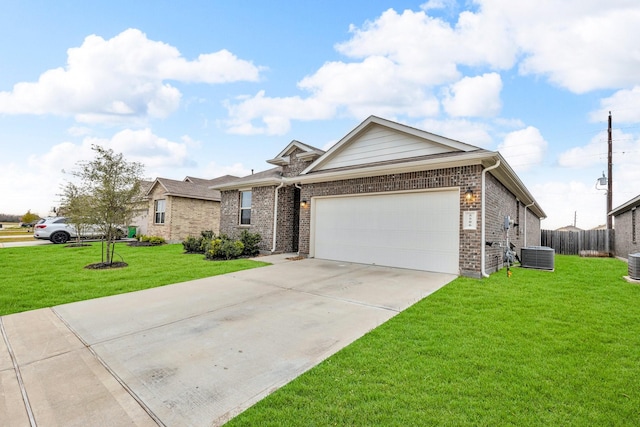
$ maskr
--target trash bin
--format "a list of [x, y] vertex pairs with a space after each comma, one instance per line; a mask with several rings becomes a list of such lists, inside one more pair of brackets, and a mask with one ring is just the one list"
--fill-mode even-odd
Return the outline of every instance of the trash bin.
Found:
[[128, 238], [132, 238], [136, 236], [137, 227], [133, 226], [129, 226], [128, 228], [128, 232], [127, 236]]

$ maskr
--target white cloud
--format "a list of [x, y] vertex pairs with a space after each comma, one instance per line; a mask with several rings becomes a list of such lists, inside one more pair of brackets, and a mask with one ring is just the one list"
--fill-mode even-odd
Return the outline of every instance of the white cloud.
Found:
[[230, 165], [221, 165], [213, 161], [208, 163], [204, 169], [201, 174], [202, 177], [210, 178], [214, 178], [219, 177], [226, 175], [230, 175], [234, 176], [241, 177], [251, 174], [251, 169], [247, 168], [243, 164], [238, 162]]
[[581, 168], [595, 165], [596, 164], [604, 162], [606, 166], [607, 158], [607, 136], [606, 132], [602, 132], [592, 138], [588, 144], [583, 146], [573, 147], [561, 153], [558, 157], [558, 163], [561, 167], [574, 168]]
[[420, 4], [420, 9], [425, 11], [452, 8], [455, 4], [455, 0], [429, 0], [421, 5]]
[[590, 116], [592, 121], [599, 122], [608, 116], [609, 112], [613, 110], [612, 117], [615, 122], [630, 123], [640, 122], [640, 86], [636, 85], [629, 89], [625, 89], [615, 92], [612, 96], [605, 98], [600, 101], [601, 107], [599, 110], [592, 112]]
[[[608, 159], [608, 136], [606, 132], [601, 132], [592, 138], [590, 142], [583, 146], [573, 147], [561, 153], [558, 157], [558, 162], [560, 166], [570, 168], [581, 168], [601, 164], [606, 167]], [[630, 134], [625, 133], [617, 129], [613, 129], [612, 137], [613, 153], [613, 161], [614, 165], [629, 164], [635, 165], [635, 167], [640, 168], [640, 140]]]
[[547, 215], [547, 219], [542, 221], [542, 229], [554, 229], [573, 224], [575, 215], [577, 228], [589, 229], [606, 223], [606, 200], [604, 192], [596, 190], [592, 184], [573, 180], [569, 181], [550, 181], [532, 186], [531, 190]]
[[9, 163], [0, 168], [0, 193], [3, 197], [0, 201], [0, 212], [4, 213], [22, 215], [29, 210], [33, 213], [43, 216], [48, 215], [51, 208], [59, 205], [57, 194], [61, 194], [61, 187], [64, 182], [59, 168], [53, 175], [34, 167], [23, 167], [14, 163]]
[[500, 94], [502, 87], [502, 81], [500, 75], [496, 73], [487, 73], [480, 76], [463, 78], [446, 89], [442, 102], [445, 110], [450, 116], [457, 117], [489, 117], [497, 115], [500, 111], [501, 107]]
[[[265, 91], [261, 91], [253, 97], [243, 98], [239, 104], [226, 103], [230, 118], [224, 122], [229, 133], [248, 135], [262, 134], [273, 135], [282, 135], [290, 130], [290, 120], [306, 120], [329, 119], [335, 114], [334, 107], [315, 98], [286, 97], [280, 98], [265, 97]], [[261, 125], [256, 125], [252, 122], [257, 119], [261, 120]]]
[[195, 61], [189, 61], [182, 57], [177, 48], [158, 41], [149, 40], [145, 34], [136, 29], [129, 29], [108, 40], [96, 35], [87, 36], [80, 47], [69, 48], [66, 67], [46, 70], [36, 82], [22, 82], [15, 84], [12, 91], [0, 93], [0, 113], [11, 114], [47, 114], [74, 116], [77, 121], [87, 123], [105, 122], [109, 123], [135, 120], [148, 117], [163, 118], [174, 112], [179, 106], [181, 95], [180, 91], [165, 81], [170, 80], [190, 82], [215, 83], [258, 80], [260, 68], [247, 61], [239, 59], [229, 52], [224, 50], [214, 53], [200, 55]]
[[524, 172], [542, 163], [545, 155], [548, 143], [542, 136], [537, 128], [530, 126], [524, 129], [508, 133], [505, 137], [502, 143], [498, 145], [498, 150], [508, 162], [511, 167], [517, 172]]
[[439, 120], [431, 119], [425, 119], [419, 123], [416, 127], [420, 128], [432, 133], [480, 147], [486, 148], [492, 144], [492, 138], [490, 134], [490, 128], [487, 124], [460, 119]]
[[559, 0], [542, 2], [534, 0], [511, 2], [499, 0], [479, 0], [480, 10], [478, 17], [483, 23], [502, 27], [511, 34], [513, 42], [523, 56], [520, 68], [521, 73], [547, 76], [553, 82], [578, 94], [601, 88], [621, 88], [637, 82], [637, 70], [640, 65], [637, 43], [629, 34], [634, 34], [640, 22], [640, 11], [635, 0], [613, 0], [605, 2], [598, 0]]
[[[442, 103], [447, 113], [454, 117], [492, 117], [500, 113], [502, 82], [498, 73], [516, 67], [522, 75], [543, 76], [562, 88], [579, 93], [605, 88], [626, 89], [637, 82], [637, 71], [640, 67], [640, 52], [632, 35], [640, 22], [640, 11], [635, 0], [613, 0], [603, 3], [599, 0], [525, 0], [514, 2], [499, 0], [477, 0], [451, 22], [439, 17], [429, 15], [429, 11], [446, 9], [453, 13], [457, 8], [450, 0], [431, 0], [422, 4], [420, 11], [388, 9], [376, 18], [359, 26], [351, 25], [349, 39], [335, 45], [336, 51], [344, 56], [345, 60], [327, 62], [315, 72], [301, 79], [298, 86], [305, 93], [297, 96], [268, 98], [264, 95], [228, 105], [230, 117], [228, 125], [232, 132], [250, 134], [281, 134], [289, 130], [291, 120], [327, 119], [340, 115], [361, 119], [373, 114], [389, 117], [436, 118], [440, 114], [437, 95], [443, 95]], [[638, 115], [636, 90], [617, 94], [611, 103], [627, 98], [629, 120]], [[293, 105], [301, 105], [306, 118], [302, 119]], [[474, 77], [466, 75], [469, 70], [481, 75]], [[603, 107], [609, 107], [609, 100], [603, 100]]]

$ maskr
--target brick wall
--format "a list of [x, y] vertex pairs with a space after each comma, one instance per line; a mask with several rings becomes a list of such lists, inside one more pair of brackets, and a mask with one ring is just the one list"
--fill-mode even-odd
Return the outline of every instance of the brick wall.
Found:
[[[156, 185], [149, 198], [149, 217], [147, 230], [147, 234], [153, 236], [160, 236], [168, 240], [170, 235], [170, 220], [171, 212], [169, 208], [170, 198], [164, 194], [164, 190], [160, 185]], [[155, 200], [166, 200], [165, 220], [165, 224], [155, 224]]]
[[276, 249], [277, 252], [293, 252], [297, 251], [298, 239], [300, 201], [299, 196], [299, 190], [293, 186], [288, 186], [280, 189], [278, 195], [278, 211]]
[[[525, 242], [525, 205], [521, 202], [494, 177], [490, 173], [486, 173], [486, 202], [485, 212], [486, 218], [485, 239], [491, 246], [486, 245], [485, 268], [486, 272], [490, 273], [498, 270], [504, 266], [503, 259], [504, 250], [507, 240], [507, 232], [504, 227], [504, 217], [509, 215], [516, 224], [508, 230], [508, 241], [516, 246], [515, 252], [520, 256], [521, 250]], [[540, 219], [527, 208], [526, 221], [526, 246], [540, 245]]]
[[282, 171], [284, 177], [292, 177], [297, 176], [313, 162], [311, 161], [306, 161], [298, 158], [298, 154], [304, 154], [304, 151], [297, 148], [293, 151], [292, 151], [289, 157], [289, 164], [283, 167], [283, 173]]
[[202, 200], [179, 197], [171, 197], [170, 209], [171, 213], [170, 232], [167, 240], [173, 242], [181, 242], [188, 236], [199, 236], [202, 230], [212, 230], [215, 234], [219, 233], [220, 219], [220, 203], [216, 201]]
[[[274, 192], [277, 186], [268, 186], [264, 187], [256, 187], [252, 188], [251, 225], [239, 225], [239, 190], [231, 190], [221, 192], [221, 211], [220, 232], [228, 235], [233, 238], [238, 238], [243, 229], [249, 230], [252, 233], [259, 233], [262, 239], [259, 245], [260, 250], [267, 251], [271, 251], [273, 243], [273, 222], [274, 200]], [[279, 189], [279, 204], [283, 203], [282, 196], [280, 193], [283, 189]]]
[[[310, 253], [311, 197], [390, 192], [456, 187], [460, 187], [460, 217], [459, 221], [460, 249], [459, 265], [461, 274], [480, 278], [481, 270], [481, 165], [467, 166], [353, 179], [303, 185], [298, 197], [294, 186], [280, 188], [278, 194], [278, 231], [276, 251], [287, 252], [295, 250], [295, 232], [292, 225], [299, 214], [299, 227], [298, 252], [304, 256]], [[487, 174], [486, 213], [487, 217], [486, 240], [493, 244], [486, 247], [486, 272], [494, 272], [503, 266], [503, 247], [506, 243], [506, 236], [503, 225], [505, 216], [509, 215], [518, 225], [509, 229], [509, 240], [515, 245], [518, 255], [524, 243], [525, 206], [490, 174]], [[244, 227], [262, 235], [261, 250], [270, 251], [272, 247], [274, 195], [275, 186], [253, 188], [252, 201], [252, 224], [247, 227], [238, 225], [239, 199], [238, 191], [222, 191], [221, 216], [220, 231], [236, 238]], [[527, 245], [537, 245], [540, 241], [540, 220], [528, 210], [527, 217]], [[462, 218], [464, 211], [475, 211], [477, 215], [477, 226], [475, 230], [463, 230]], [[472, 189], [474, 196], [469, 202], [465, 199], [466, 189]], [[299, 208], [298, 199], [310, 202], [305, 208]]]
[[[253, 233], [258, 233], [263, 237], [259, 247], [261, 251], [271, 251], [273, 247], [273, 228], [274, 194], [276, 186], [252, 187], [252, 208], [251, 225], [239, 225], [239, 190], [223, 191], [221, 195], [221, 211], [220, 232], [235, 238], [239, 236], [242, 230], [246, 229]], [[289, 185], [278, 189], [278, 214], [277, 221], [276, 252], [297, 252], [298, 242], [297, 236], [299, 224], [299, 210], [300, 192], [295, 186]], [[283, 167], [283, 176], [288, 177], [297, 176], [303, 170], [310, 165], [311, 161], [300, 160], [297, 155], [305, 152], [296, 148], [290, 155], [290, 164]]]
[[635, 244], [634, 242], [632, 218], [634, 216], [630, 210], [619, 215], [615, 216], [615, 227], [614, 252], [616, 256], [627, 259], [629, 254], [640, 252], [640, 230], [637, 229], [640, 225], [638, 217], [640, 216], [640, 210], [636, 209], [635, 216], [636, 223], [635, 236]]
[[[165, 196], [164, 190], [161, 186], [157, 186], [151, 195], [149, 202], [149, 214], [146, 235], [160, 236], [173, 243], [180, 242], [190, 235], [199, 236], [201, 231], [206, 230], [212, 230], [218, 234], [220, 226], [220, 203], [215, 201], [211, 201], [171, 196]], [[155, 224], [155, 207], [154, 200], [162, 199], [166, 200], [165, 220], [164, 224]]]

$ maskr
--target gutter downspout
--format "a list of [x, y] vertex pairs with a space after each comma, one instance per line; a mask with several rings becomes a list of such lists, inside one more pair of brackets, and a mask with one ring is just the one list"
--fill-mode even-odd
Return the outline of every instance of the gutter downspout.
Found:
[[282, 182], [275, 188], [274, 193], [274, 199], [273, 231], [272, 246], [271, 253], [274, 253], [276, 249], [277, 221], [278, 217], [278, 190], [283, 187], [285, 186], [284, 182]]
[[486, 188], [485, 177], [487, 172], [496, 168], [500, 166], [500, 158], [494, 165], [484, 169], [481, 174], [481, 185], [482, 189], [481, 208], [481, 217], [482, 222], [481, 233], [481, 277], [489, 277], [485, 270], [486, 240], [485, 209]]
[[524, 247], [527, 247], [527, 214], [528, 208], [535, 204], [535, 201], [530, 204], [525, 206], [525, 213], [524, 217], [525, 221], [524, 228]]

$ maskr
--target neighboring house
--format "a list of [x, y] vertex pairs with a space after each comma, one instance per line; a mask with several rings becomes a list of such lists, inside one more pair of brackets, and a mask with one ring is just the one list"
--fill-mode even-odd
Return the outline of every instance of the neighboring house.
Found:
[[221, 193], [221, 232], [235, 236], [245, 229], [262, 234], [261, 250], [272, 252], [296, 252], [308, 257], [466, 275], [476, 278], [502, 268], [507, 239], [517, 248], [540, 244], [540, 219], [546, 215], [500, 154], [371, 115], [326, 152], [294, 140], [269, 162], [277, 167], [215, 186]]
[[149, 217], [149, 204], [146, 195], [155, 181], [142, 181], [141, 183], [140, 188], [142, 196], [140, 201], [135, 204], [133, 211], [133, 216], [129, 225], [135, 227], [136, 227], [136, 235], [146, 235], [147, 233]]
[[608, 214], [614, 218], [614, 228], [615, 232], [614, 247], [614, 254], [619, 257], [627, 259], [629, 254], [640, 252], [639, 231], [638, 229], [639, 223], [638, 215], [640, 214], [637, 210], [640, 205], [640, 194], [634, 198], [626, 202], [614, 209]]
[[151, 185], [146, 193], [149, 216], [146, 234], [165, 238], [168, 242], [178, 242], [184, 240], [188, 235], [199, 236], [201, 231], [212, 230], [217, 234], [219, 230], [220, 218], [220, 192], [209, 187], [221, 184], [238, 177], [227, 175], [222, 177], [210, 180], [191, 177], [187, 177], [182, 181], [163, 178], [157, 178]]
[[560, 231], [577, 232], [582, 231], [582, 229], [573, 225], [569, 225], [557, 229], [554, 231]]

